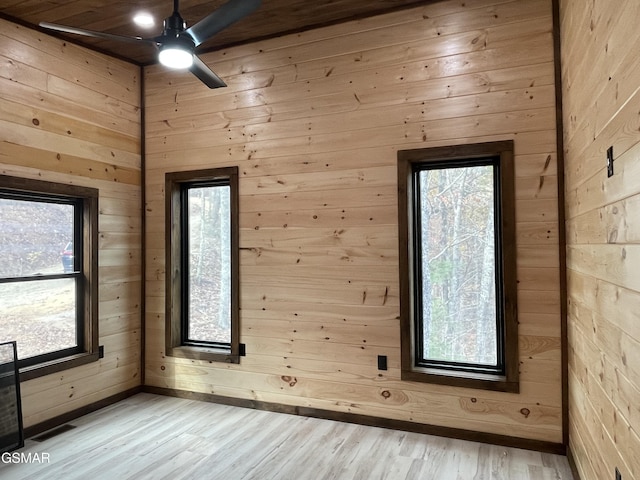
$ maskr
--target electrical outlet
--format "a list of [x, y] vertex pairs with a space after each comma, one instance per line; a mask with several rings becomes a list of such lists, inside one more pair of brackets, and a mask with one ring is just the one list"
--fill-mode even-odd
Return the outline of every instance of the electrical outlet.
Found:
[[611, 177], [614, 173], [614, 169], [613, 162], [614, 162], [613, 155], [613, 146], [610, 146], [607, 150], [607, 173], [608, 177]]
[[378, 355], [378, 370], [387, 370], [387, 356], [382, 355]]
[[620, 472], [616, 466], [615, 471], [615, 480], [622, 480], [622, 477]]
[[104, 347], [105, 346], [101, 345], [99, 347], [99, 358], [104, 358]]

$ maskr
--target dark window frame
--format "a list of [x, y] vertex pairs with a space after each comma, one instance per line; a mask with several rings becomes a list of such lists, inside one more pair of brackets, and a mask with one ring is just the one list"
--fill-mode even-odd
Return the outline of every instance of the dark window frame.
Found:
[[[398, 151], [398, 201], [399, 223], [401, 364], [401, 378], [405, 380], [515, 393], [519, 392], [519, 379], [515, 223], [515, 197], [513, 151], [513, 140], [473, 144]], [[497, 166], [494, 170], [494, 191], [495, 203], [498, 209], [495, 213], [495, 233], [501, 252], [496, 251], [496, 274], [500, 281], [497, 285], [498, 309], [498, 345], [498, 363], [501, 368], [494, 370], [452, 362], [421, 362], [418, 344], [421, 319], [415, 314], [419, 300], [420, 283], [416, 256], [416, 217], [418, 208], [415, 195], [417, 173], [427, 167], [440, 168], [487, 164], [495, 161]]]
[[99, 189], [10, 176], [0, 174], [0, 193], [4, 198], [8, 198], [55, 203], [70, 204], [74, 206], [74, 271], [67, 273], [10, 279], [4, 279], [3, 282], [49, 280], [61, 278], [74, 278], [76, 286], [76, 328], [77, 346], [24, 359], [18, 360], [21, 381], [28, 380], [93, 362], [99, 360], [98, 305], [98, 207]]
[[[165, 241], [166, 255], [166, 284], [165, 353], [169, 356], [216, 362], [239, 363], [240, 359], [239, 322], [239, 229], [238, 208], [239, 204], [238, 183], [238, 167], [223, 167], [218, 168], [181, 172], [169, 172], [165, 174], [166, 237]], [[231, 214], [230, 222], [231, 236], [231, 263], [230, 267], [231, 283], [231, 312], [230, 326], [231, 340], [228, 345], [187, 341], [185, 333], [187, 323], [185, 298], [188, 294], [185, 288], [187, 271], [184, 267], [187, 260], [182, 231], [186, 228], [184, 193], [190, 186], [215, 185], [229, 185]]]

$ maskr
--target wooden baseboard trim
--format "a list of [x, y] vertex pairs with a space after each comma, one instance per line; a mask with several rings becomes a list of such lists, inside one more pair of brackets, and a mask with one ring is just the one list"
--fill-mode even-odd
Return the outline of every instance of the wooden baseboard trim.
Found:
[[566, 454], [567, 458], [574, 480], [581, 480], [581, 477], [578, 470], [577, 465], [575, 461], [575, 458], [571, 450], [570, 446], [567, 446], [567, 452]]
[[111, 396], [93, 403], [47, 420], [24, 429], [24, 434], [25, 438], [29, 438], [74, 420], [80, 417], [116, 403], [143, 391], [142, 387], [139, 386]]
[[566, 455], [566, 446], [562, 444], [473, 431], [418, 423], [357, 414], [346, 413], [306, 407], [293, 406], [247, 399], [241, 399], [212, 394], [150, 386], [143, 386], [143, 392], [193, 400], [203, 401], [241, 407], [344, 422], [391, 429], [439, 436], [503, 446], [556, 454]]

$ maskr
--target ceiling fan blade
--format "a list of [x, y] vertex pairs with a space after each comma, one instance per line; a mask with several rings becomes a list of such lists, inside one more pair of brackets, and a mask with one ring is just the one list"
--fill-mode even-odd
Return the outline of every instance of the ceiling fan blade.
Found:
[[230, 0], [215, 11], [205, 17], [185, 31], [194, 41], [196, 46], [201, 44], [228, 26], [256, 10], [261, 5], [261, 0]]
[[199, 79], [206, 85], [211, 89], [216, 88], [223, 87], [227, 86], [225, 82], [219, 77], [201, 60], [195, 55], [193, 57], [193, 64], [189, 70]]
[[61, 32], [81, 35], [96, 38], [134, 43], [146, 43], [155, 44], [156, 42], [152, 39], [145, 39], [141, 37], [130, 37], [94, 31], [61, 25], [45, 22], [40, 22], [39, 26], [47, 29]]

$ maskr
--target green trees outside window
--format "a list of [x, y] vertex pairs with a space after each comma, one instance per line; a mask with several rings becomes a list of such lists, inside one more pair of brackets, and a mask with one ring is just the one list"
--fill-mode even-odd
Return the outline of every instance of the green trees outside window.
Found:
[[401, 151], [398, 154], [402, 379], [513, 392], [518, 391], [517, 324], [515, 253], [515, 214], [513, 168], [513, 143], [509, 141]]

